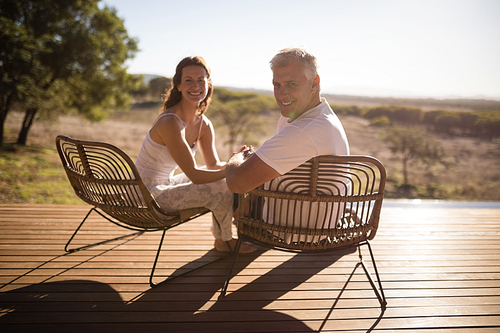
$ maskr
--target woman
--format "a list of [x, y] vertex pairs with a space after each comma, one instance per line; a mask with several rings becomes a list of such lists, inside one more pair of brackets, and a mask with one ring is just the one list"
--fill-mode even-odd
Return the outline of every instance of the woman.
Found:
[[[153, 195], [160, 206], [167, 211], [174, 211], [196, 207], [206, 207], [213, 212], [212, 232], [215, 238], [215, 249], [222, 252], [227, 252], [235, 248], [236, 240], [231, 236], [233, 195], [227, 188], [225, 180], [225, 163], [220, 162], [215, 146], [213, 125], [204, 114], [210, 104], [213, 88], [210, 77], [210, 70], [202, 57], [186, 57], [178, 64], [171, 87], [167, 92], [161, 111], [145, 139], [137, 159], [136, 165], [145, 185]], [[194, 156], [198, 146], [206, 166], [198, 168]], [[247, 253], [255, 251], [249, 244], [242, 244], [242, 250]], [[174, 171], [179, 166], [183, 173], [174, 176]]]

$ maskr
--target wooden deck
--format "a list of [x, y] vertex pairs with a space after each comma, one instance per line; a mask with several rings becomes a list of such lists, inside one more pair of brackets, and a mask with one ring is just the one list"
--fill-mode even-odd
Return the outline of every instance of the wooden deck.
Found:
[[[377, 300], [360, 267], [353, 273], [357, 253], [309, 255], [295, 255], [271, 250], [240, 256], [227, 298], [217, 302], [218, 293], [226, 276], [229, 260], [222, 261], [190, 275], [153, 289], [149, 287], [148, 278], [161, 233], [149, 233], [70, 254], [63, 252], [65, 243], [88, 210], [87, 206], [27, 205], [0, 205], [0, 332], [184, 332], [365, 332], [370, 330], [388, 332], [500, 332], [500, 209], [397, 208], [383, 207], [380, 229], [372, 244], [388, 303], [387, 310], [382, 315]], [[166, 275], [217, 256], [212, 249], [213, 239], [209, 231], [210, 221], [208, 215], [168, 231], [157, 274]], [[104, 221], [97, 215], [93, 215], [76, 242], [81, 244], [123, 234], [124, 230]]]

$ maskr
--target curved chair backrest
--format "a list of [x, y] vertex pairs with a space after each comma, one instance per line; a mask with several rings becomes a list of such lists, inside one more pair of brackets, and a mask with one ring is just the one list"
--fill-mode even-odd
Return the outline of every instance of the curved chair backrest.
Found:
[[267, 183], [261, 188], [252, 190], [246, 197], [240, 196], [238, 223], [239, 233], [259, 242], [279, 248], [293, 251], [326, 250], [356, 244], [363, 241], [373, 239], [377, 231], [383, 198], [386, 179], [385, 167], [377, 159], [367, 156], [320, 156], [312, 159], [286, 174]]
[[78, 140], [60, 135], [56, 139], [56, 146], [63, 165], [70, 182], [77, 196], [87, 203], [100, 209], [121, 222], [136, 228], [151, 229], [162, 229], [180, 222], [179, 214], [170, 214], [161, 210], [142, 181], [134, 163], [127, 154], [117, 147], [108, 143]]

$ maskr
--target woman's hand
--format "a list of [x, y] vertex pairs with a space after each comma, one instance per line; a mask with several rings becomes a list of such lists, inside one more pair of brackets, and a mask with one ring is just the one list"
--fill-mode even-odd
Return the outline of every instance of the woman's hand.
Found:
[[244, 145], [244, 146], [240, 148], [240, 149], [237, 153], [233, 153], [232, 157], [233, 156], [237, 154], [241, 153], [243, 157], [243, 160], [246, 160], [249, 156], [255, 152], [254, 148], [252, 146], [248, 146]]
[[249, 147], [243, 150], [242, 152], [244, 160], [245, 160], [252, 155], [255, 151], [253, 147], [251, 146], [249, 146]]

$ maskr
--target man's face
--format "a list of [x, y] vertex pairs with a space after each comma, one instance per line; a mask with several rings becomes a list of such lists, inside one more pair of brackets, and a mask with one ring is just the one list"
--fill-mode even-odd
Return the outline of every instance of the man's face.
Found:
[[273, 73], [274, 96], [283, 116], [294, 119], [306, 111], [316, 106], [319, 102], [319, 77], [317, 76], [309, 80], [307, 78], [300, 62], [296, 61], [285, 67], [279, 68], [274, 68]]

